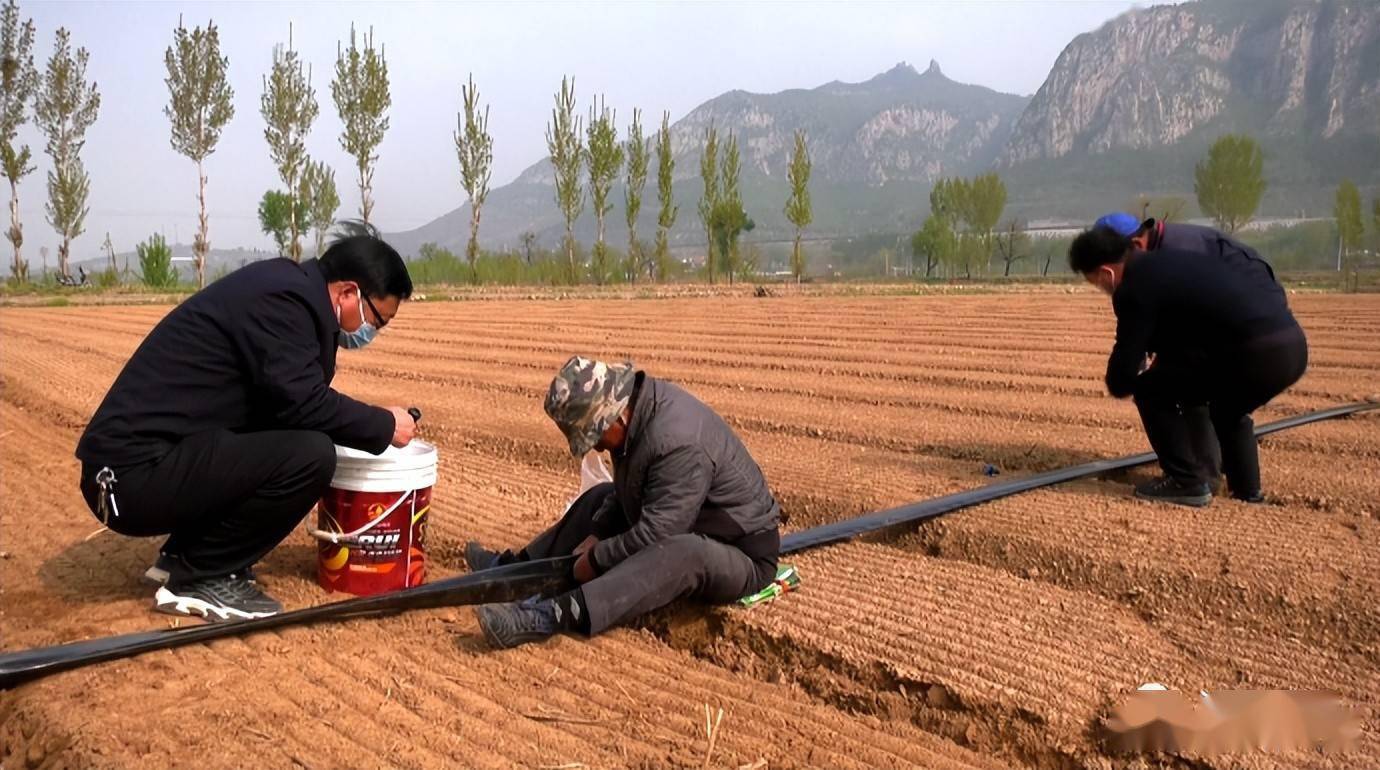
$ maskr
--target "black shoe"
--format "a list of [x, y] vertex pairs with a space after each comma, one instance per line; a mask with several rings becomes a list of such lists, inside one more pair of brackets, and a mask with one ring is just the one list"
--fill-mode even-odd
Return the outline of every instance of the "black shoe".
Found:
[[1212, 493], [1207, 483], [1182, 483], [1170, 477], [1163, 477], [1156, 480], [1138, 485], [1135, 490], [1135, 496], [1141, 499], [1165, 502], [1194, 507], [1208, 506], [1212, 499]]
[[[160, 553], [154, 564], [146, 570], [142, 577], [145, 583], [161, 586], [167, 584], [174, 557], [167, 554]], [[252, 566], [245, 568], [238, 573], [251, 583], [259, 584]]]
[[487, 604], [475, 608], [482, 632], [490, 645], [496, 649], [505, 649], [548, 638], [560, 632], [559, 611], [554, 600], [535, 597], [520, 602]]
[[501, 553], [486, 549], [477, 541], [468, 541], [465, 546], [464, 557], [467, 565], [471, 572], [475, 572], [500, 565]]
[[155, 596], [155, 610], [171, 614], [203, 617], [211, 622], [267, 617], [281, 612], [283, 608], [280, 603], [265, 594], [245, 577], [235, 574], [220, 577], [196, 579], [182, 584], [170, 584], [159, 588]]
[[1233, 492], [1232, 497], [1237, 500], [1248, 503], [1256, 504], [1263, 503], [1265, 499], [1263, 494], [1259, 489], [1249, 493], [1239, 493]]

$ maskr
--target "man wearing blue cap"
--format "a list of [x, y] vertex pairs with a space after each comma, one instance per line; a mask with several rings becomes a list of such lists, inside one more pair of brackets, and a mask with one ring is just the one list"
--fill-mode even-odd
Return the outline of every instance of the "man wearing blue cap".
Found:
[[[1275, 276], [1271, 267], [1253, 248], [1212, 227], [1182, 223], [1175, 223], [1149, 218], [1142, 220], [1127, 212], [1111, 212], [1095, 221], [1093, 228], [1104, 227], [1129, 240], [1134, 250], [1140, 252], [1173, 251], [1213, 258], [1221, 261], [1231, 270], [1242, 274], [1268, 276], [1270, 282], [1274, 282]], [[1188, 438], [1195, 448], [1194, 452], [1202, 461], [1214, 492], [1219, 491], [1222, 461], [1218, 438], [1210, 426], [1210, 417], [1206, 404], [1184, 404], [1179, 406], [1192, 433]]]
[[1227, 260], [1247, 270], [1262, 269], [1273, 278], [1272, 268], [1255, 250], [1230, 236], [1210, 227], [1181, 223], [1172, 223], [1150, 218], [1143, 221], [1126, 212], [1114, 212], [1102, 216], [1094, 223], [1094, 227], [1105, 227], [1130, 240], [1136, 251], [1149, 252], [1167, 249], [1211, 256]]
[[1111, 297], [1117, 320], [1116, 341], [1108, 360], [1106, 383], [1111, 396], [1133, 398], [1165, 476], [1136, 488], [1137, 497], [1192, 506], [1208, 505], [1223, 470], [1233, 497], [1250, 502], [1262, 501], [1258, 451], [1251, 414], [1300, 379], [1307, 366], [1307, 340], [1288, 307], [1286, 294], [1262, 259], [1244, 255], [1221, 240], [1219, 254], [1163, 246], [1150, 254], [1137, 247], [1113, 222], [1097, 225], [1076, 237], [1069, 251], [1070, 267]]

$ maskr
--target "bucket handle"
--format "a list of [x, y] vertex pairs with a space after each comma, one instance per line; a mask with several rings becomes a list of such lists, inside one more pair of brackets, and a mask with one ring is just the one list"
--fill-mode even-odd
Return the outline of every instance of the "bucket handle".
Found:
[[380, 523], [390, 515], [417, 490], [407, 490], [399, 498], [378, 516], [361, 527], [349, 533], [326, 531], [308, 526], [307, 531], [314, 538], [320, 541], [340, 545], [359, 545], [358, 537], [371, 529]]

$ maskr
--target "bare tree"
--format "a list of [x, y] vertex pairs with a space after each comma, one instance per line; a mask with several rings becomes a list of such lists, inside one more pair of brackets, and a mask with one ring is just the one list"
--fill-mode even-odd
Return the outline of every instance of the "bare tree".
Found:
[[198, 178], [199, 224], [193, 243], [193, 249], [198, 286], [204, 288], [206, 259], [210, 249], [206, 196], [207, 179], [203, 162], [214, 151], [224, 127], [234, 115], [233, 90], [227, 78], [228, 58], [220, 54], [218, 30], [212, 21], [204, 29], [197, 27], [189, 32], [179, 20], [179, 25], [174, 32], [174, 43], [166, 50], [165, 59], [168, 75], [165, 81], [170, 93], [170, 100], [164, 111], [171, 122], [171, 142], [173, 149], [196, 163]]
[[996, 237], [997, 252], [1004, 263], [1004, 276], [1009, 276], [1013, 264], [1030, 256], [1030, 239], [1015, 219], [1010, 219], [1005, 230]]
[[109, 265], [109, 270], [111, 275], [118, 275], [118, 268], [116, 260], [116, 255], [111, 238], [110, 233], [107, 231], [103, 245], [108, 257]]
[[481, 115], [478, 102], [478, 92], [471, 75], [467, 86], [462, 86], [463, 113], [457, 113], [456, 149], [461, 171], [462, 183], [468, 196], [471, 207], [470, 236], [466, 253], [472, 277], [477, 280], [476, 262], [478, 254], [478, 234], [482, 208], [488, 194], [492, 167], [492, 137], [488, 130], [489, 109], [486, 104]]

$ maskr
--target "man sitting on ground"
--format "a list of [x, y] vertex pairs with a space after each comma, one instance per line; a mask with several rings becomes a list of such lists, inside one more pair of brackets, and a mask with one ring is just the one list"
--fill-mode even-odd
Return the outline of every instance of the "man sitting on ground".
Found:
[[494, 553], [470, 542], [465, 556], [472, 571], [517, 561], [579, 554], [572, 577], [581, 586], [554, 598], [536, 597], [520, 602], [477, 607], [480, 626], [492, 647], [507, 648], [567, 631], [593, 635], [686, 596], [713, 603], [729, 602], [760, 590], [773, 581], [777, 570], [780, 509], [754, 459], [720, 416], [680, 387], [635, 370], [631, 364], [608, 364], [573, 356], [551, 382], [544, 409], [566, 437], [572, 454], [579, 458], [592, 449], [612, 454], [614, 482], [592, 487], [577, 499], [559, 522], [517, 552]]

